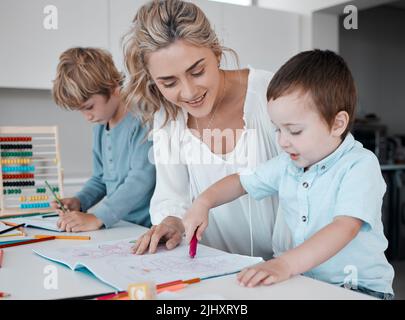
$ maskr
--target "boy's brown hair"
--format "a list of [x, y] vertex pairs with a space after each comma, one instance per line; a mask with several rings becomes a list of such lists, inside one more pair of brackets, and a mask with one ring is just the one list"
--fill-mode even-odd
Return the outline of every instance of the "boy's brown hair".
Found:
[[357, 99], [356, 89], [352, 75], [346, 63], [342, 57], [331, 51], [315, 49], [310, 51], [301, 52], [290, 59], [276, 72], [269, 85], [267, 91], [267, 100], [276, 99], [295, 90], [300, 90], [304, 93], [309, 92], [317, 110], [326, 123], [331, 127], [338, 112], [345, 111], [349, 114], [349, 123], [345, 131], [342, 135], [342, 139], [346, 136], [349, 131], [354, 119], [354, 115]]
[[111, 55], [108, 51], [97, 48], [91, 48], [75, 47], [64, 51], [60, 56], [56, 77], [54, 81], [52, 90], [53, 98], [56, 104], [67, 109], [73, 110], [81, 108], [84, 102], [88, 100], [93, 94], [101, 94], [108, 100], [113, 92], [117, 87], [122, 85], [123, 79], [123, 75], [116, 69]]

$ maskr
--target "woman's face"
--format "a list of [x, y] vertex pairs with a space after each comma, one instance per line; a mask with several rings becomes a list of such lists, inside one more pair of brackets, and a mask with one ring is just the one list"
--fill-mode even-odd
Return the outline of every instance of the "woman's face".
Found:
[[208, 116], [218, 98], [221, 85], [221, 77], [218, 66], [219, 62], [213, 51], [209, 48], [201, 47], [190, 44], [183, 40], [178, 40], [167, 47], [149, 54], [147, 57], [148, 70], [153, 80], [164, 97], [172, 103], [184, 109], [194, 117], [198, 118]]

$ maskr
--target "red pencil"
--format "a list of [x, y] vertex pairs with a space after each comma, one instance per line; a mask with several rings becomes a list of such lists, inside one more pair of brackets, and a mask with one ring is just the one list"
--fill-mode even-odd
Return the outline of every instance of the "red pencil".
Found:
[[0, 251], [0, 269], [2, 266], [3, 259], [4, 253], [4, 252], [1, 248]]
[[196, 233], [195, 232], [190, 242], [189, 253], [190, 257], [193, 258], [195, 257], [197, 250], [197, 242], [198, 242], [196, 237]]
[[50, 236], [48, 237], [39, 239], [35, 239], [13, 243], [8, 244], [0, 245], [0, 248], [4, 248], [16, 246], [28, 244], [45, 241], [52, 240], [56, 239], [55, 238], [55, 236]]
[[0, 298], [5, 297], [7, 297], [11, 295], [9, 294], [4, 292], [0, 292]]

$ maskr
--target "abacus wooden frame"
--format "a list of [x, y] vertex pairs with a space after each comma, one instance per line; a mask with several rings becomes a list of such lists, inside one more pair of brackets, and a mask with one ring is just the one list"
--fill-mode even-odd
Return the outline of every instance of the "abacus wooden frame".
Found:
[[[33, 127], [5, 126], [0, 128], [0, 135], [9, 134], [9, 135], [18, 134], [30, 135], [31, 134], [53, 134], [55, 141], [55, 148], [57, 163], [56, 162], [57, 170], [57, 176], [59, 191], [60, 196], [63, 197], [63, 181], [61, 161], [60, 152], [59, 135], [57, 126], [37, 126]], [[4, 187], [3, 186], [2, 158], [0, 152], [0, 217], [14, 216], [19, 215], [38, 213], [48, 213], [54, 211], [52, 208], [45, 208], [41, 209], [37, 208], [29, 209], [21, 209], [9, 208], [5, 207], [5, 203], [3, 191]]]

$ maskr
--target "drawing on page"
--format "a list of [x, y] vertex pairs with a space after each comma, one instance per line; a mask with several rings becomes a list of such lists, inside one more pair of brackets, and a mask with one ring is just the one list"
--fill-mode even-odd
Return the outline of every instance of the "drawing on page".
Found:
[[133, 256], [131, 252], [131, 248], [133, 244], [123, 241], [119, 242], [113, 243], [112, 244], [106, 243], [97, 245], [97, 247], [82, 247], [61, 249], [60, 251], [65, 254], [68, 253], [71, 257], [75, 258], [98, 259], [111, 256], [120, 257], [126, 257], [130, 255]]

